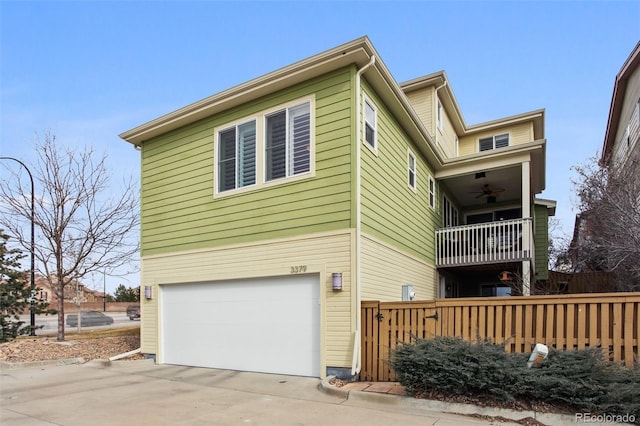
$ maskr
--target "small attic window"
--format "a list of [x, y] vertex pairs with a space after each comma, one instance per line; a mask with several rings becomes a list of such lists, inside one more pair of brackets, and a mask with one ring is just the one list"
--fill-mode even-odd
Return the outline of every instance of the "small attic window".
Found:
[[509, 146], [509, 133], [505, 134], [502, 134], [480, 139], [479, 140], [479, 151], [486, 151]]

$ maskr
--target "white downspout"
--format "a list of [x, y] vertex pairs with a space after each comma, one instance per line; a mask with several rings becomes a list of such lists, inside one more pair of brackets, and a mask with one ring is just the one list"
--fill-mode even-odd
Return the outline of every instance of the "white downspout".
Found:
[[370, 60], [367, 64], [357, 71], [356, 76], [356, 176], [356, 239], [355, 243], [356, 257], [355, 290], [356, 296], [356, 329], [354, 335], [354, 350], [352, 360], [352, 364], [351, 375], [354, 376], [360, 372], [361, 368], [361, 351], [360, 349], [361, 319], [361, 220], [361, 137], [362, 133], [361, 126], [362, 119], [361, 114], [361, 75], [371, 66], [375, 63], [375, 56], [372, 56]]
[[[442, 88], [447, 85], [447, 81], [445, 80], [442, 85], [436, 87], [434, 94], [434, 99], [436, 114], [436, 119], [434, 135], [436, 148], [443, 152], [444, 150], [439, 147], [438, 142], [438, 115], [437, 117], [438, 111], [438, 90]], [[441, 115], [441, 119], [443, 119], [443, 116]], [[443, 114], [443, 111], [440, 113]]]
[[[446, 79], [442, 84], [435, 89], [434, 94], [434, 105], [436, 113], [436, 119], [434, 135], [434, 142], [436, 150], [439, 150], [442, 155], [443, 153], [446, 158], [447, 156], [443, 149], [439, 146], [438, 141], [438, 135], [439, 131], [438, 126], [438, 105], [439, 101], [438, 96], [438, 90], [442, 88], [448, 84]], [[438, 274], [439, 288], [439, 297], [444, 298], [446, 293], [445, 289], [446, 287], [446, 282], [443, 284], [439, 282], [442, 281], [443, 277], [442, 275]], [[443, 119], [443, 113], [445, 112], [441, 111], [441, 119]]]

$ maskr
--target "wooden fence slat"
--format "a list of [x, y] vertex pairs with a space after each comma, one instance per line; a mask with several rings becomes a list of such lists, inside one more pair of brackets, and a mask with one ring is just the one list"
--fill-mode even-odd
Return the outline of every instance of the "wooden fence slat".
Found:
[[536, 315], [538, 322], [536, 325], [536, 334], [538, 334], [538, 328], [540, 329], [539, 333], [544, 333], [544, 339], [537, 338], [545, 343], [544, 344], [551, 348], [555, 342], [553, 334], [553, 326], [556, 314], [555, 310], [555, 306], [548, 303], [543, 304], [545, 305], [539, 305], [538, 308], [542, 308], [542, 312], [537, 312]]
[[[640, 357], [640, 293], [617, 293], [610, 294], [511, 297], [507, 298], [484, 298], [440, 299], [416, 302], [378, 302], [362, 301], [361, 306], [361, 379], [375, 381], [393, 381], [396, 377], [388, 362], [393, 349], [403, 342], [410, 342], [413, 336], [429, 339], [438, 336], [451, 336], [473, 341], [484, 338], [504, 346], [506, 352], [529, 352], [532, 344], [542, 342], [559, 350], [601, 346], [606, 359], [623, 362], [631, 367]], [[438, 312], [438, 320], [432, 316]]]
[[453, 322], [454, 324], [453, 333], [449, 334], [449, 336], [463, 336], [462, 313], [462, 309], [464, 309], [460, 306], [456, 306], [453, 313], [454, 315]]
[[505, 328], [505, 341], [506, 345], [505, 348], [506, 352], [512, 352], [512, 347], [514, 339], [512, 333], [512, 306], [505, 306], [504, 320]]
[[456, 335], [456, 324], [458, 323], [456, 320], [456, 313], [459, 308], [455, 307], [448, 307], [442, 309], [447, 309], [448, 315], [448, 319], [447, 330], [446, 334], [443, 335], [447, 336], [452, 336]]
[[588, 333], [588, 347], [595, 347], [600, 345], [598, 337], [598, 323], [599, 309], [599, 305], [595, 303], [592, 303], [588, 305], [588, 324], [589, 328]]
[[418, 337], [422, 339], [424, 339], [428, 338], [426, 334], [425, 329], [424, 313], [423, 313], [419, 311], [414, 318], [414, 320], [416, 324], [416, 337]]
[[624, 303], [624, 321], [623, 326], [624, 330], [623, 334], [624, 356], [624, 362], [627, 367], [632, 367], [634, 362], [633, 355], [633, 329], [634, 307], [634, 303]]
[[639, 364], [640, 362], [640, 302], [635, 302], [634, 305], [636, 320], [635, 333], [636, 339], [635, 337], [636, 353], [636, 360]]
[[505, 335], [504, 310], [504, 306], [495, 306], [495, 315], [496, 321], [495, 330], [495, 339], [494, 344], [504, 344], [505, 340]]
[[576, 334], [577, 338], [577, 349], [584, 349], [586, 346], [586, 310], [587, 308], [585, 304], [580, 304], [576, 307], [578, 308], [577, 317], [577, 330]]
[[488, 306], [483, 306], [478, 308], [478, 318], [477, 323], [478, 333], [478, 337], [480, 341], [485, 341], [487, 333], [486, 329], [487, 317], [487, 312]]
[[479, 329], [478, 312], [479, 310], [477, 306], [473, 306], [475, 307], [471, 307], [470, 314], [470, 340], [473, 341], [477, 341], [479, 336]]
[[555, 344], [557, 350], [565, 350], [565, 342], [566, 338], [565, 329], [565, 305], [560, 303], [557, 307], [556, 323]]
[[528, 347], [533, 348], [536, 342], [534, 341], [535, 337], [533, 327], [533, 320], [534, 320], [533, 316], [534, 306], [529, 305], [525, 306], [524, 321], [525, 319], [524, 326], [524, 346], [525, 344], [524, 350], [526, 351]]
[[515, 347], [514, 352], [519, 353], [523, 352], [524, 337], [523, 320], [523, 306], [516, 306], [515, 317]]
[[494, 316], [495, 314], [495, 306], [488, 306], [486, 310], [486, 333], [484, 337], [490, 341], [495, 343], [496, 339], [495, 322]]
[[464, 340], [471, 340], [470, 325], [470, 308], [472, 307], [466, 306], [462, 308], [462, 336]]
[[613, 361], [622, 361], [622, 329], [623, 331], [622, 322], [622, 303], [615, 303], [613, 307]]
[[573, 350], [577, 344], [575, 330], [575, 320], [577, 315], [576, 312], [579, 308], [577, 304], [567, 304], [566, 311], [565, 333], [566, 341], [566, 350]]
[[611, 355], [611, 348], [612, 342], [610, 336], [611, 336], [610, 332], [611, 328], [610, 317], [611, 305], [608, 303], [603, 303], [601, 307], [600, 333], [601, 333], [600, 339], [603, 352], [603, 356], [607, 359], [609, 359]]

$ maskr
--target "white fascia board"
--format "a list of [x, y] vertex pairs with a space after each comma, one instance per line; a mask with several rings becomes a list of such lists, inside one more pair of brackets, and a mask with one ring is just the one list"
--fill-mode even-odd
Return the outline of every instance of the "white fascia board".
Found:
[[489, 152], [487, 151], [454, 158], [446, 160], [443, 168], [435, 173], [436, 179], [442, 179], [466, 175], [478, 171], [483, 171], [502, 168], [519, 164], [525, 161], [531, 161], [531, 166], [532, 188], [537, 193], [541, 192], [545, 186], [545, 162], [546, 140], [540, 140], [522, 144], [516, 145]]
[[353, 63], [360, 67], [367, 63], [373, 49], [366, 36], [295, 63], [196, 102], [143, 124], [123, 133], [119, 137], [135, 145], [140, 145], [143, 141], [191, 123], [214, 114], [312, 78]]
[[[544, 118], [545, 110], [543, 109], [536, 110], [519, 114], [490, 121], [477, 124], [470, 126], [465, 129], [465, 135], [481, 132], [494, 128], [512, 125], [534, 120], [534, 126], [536, 125], [539, 127], [538, 132], [544, 132], [544, 128], [539, 126], [544, 126]], [[544, 139], [544, 134], [540, 135], [536, 135], [538, 139]], [[536, 123], [536, 121], [540, 121], [540, 123]]]
[[537, 205], [541, 205], [546, 207], [548, 211], [549, 216], [555, 216], [556, 211], [557, 201], [553, 200], [538, 198], [534, 198], [534, 204]]

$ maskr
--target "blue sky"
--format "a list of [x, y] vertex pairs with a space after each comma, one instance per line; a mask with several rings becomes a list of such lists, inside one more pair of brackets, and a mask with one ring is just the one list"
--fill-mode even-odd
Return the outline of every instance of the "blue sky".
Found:
[[[277, 2], [151, 1], [129, 2], [0, 1], [0, 155], [16, 157], [28, 164], [36, 162], [33, 146], [35, 135], [50, 130], [67, 146], [93, 146], [98, 152], [107, 151], [113, 176], [139, 175], [139, 154], [117, 134], [222, 90], [367, 34], [398, 83], [444, 69], [468, 125], [542, 108], [546, 108], [547, 188], [541, 197], [558, 200], [557, 216], [566, 232], [571, 233], [575, 213], [571, 166], [585, 161], [602, 147], [615, 75], [640, 38], [640, 1], [565, 2], [454, 2], [415, 1], [409, 2], [350, 1]], [[107, 291], [112, 292], [120, 281], [129, 287], [139, 285], [137, 274], [123, 278], [107, 278]], [[102, 289], [101, 276], [87, 285]]]

